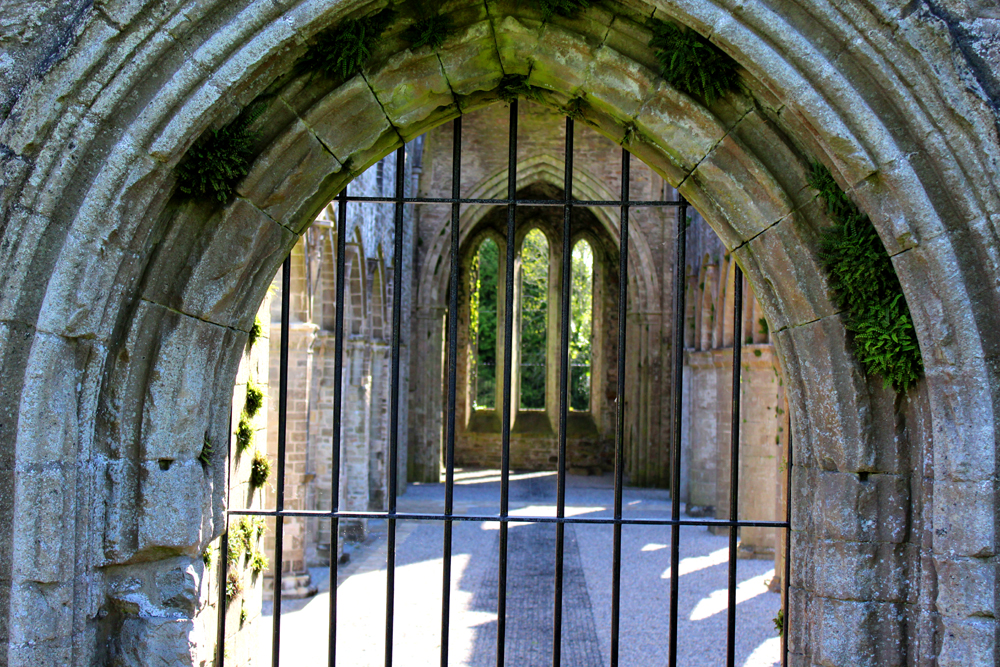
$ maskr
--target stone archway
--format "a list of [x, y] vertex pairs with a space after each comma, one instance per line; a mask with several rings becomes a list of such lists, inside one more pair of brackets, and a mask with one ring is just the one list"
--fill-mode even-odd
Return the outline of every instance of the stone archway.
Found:
[[[904, 658], [919, 664], [988, 664], [995, 660], [996, 446], [998, 275], [996, 229], [1000, 216], [997, 182], [997, 63], [974, 37], [994, 20], [985, 8], [957, 3], [948, 13], [920, 0], [902, 7], [854, 2], [607, 2], [584, 19], [541, 22], [533, 10], [510, 3], [457, 2], [448, 6], [461, 30], [439, 50], [408, 50], [395, 31], [377, 52], [369, 74], [335, 88], [290, 74], [310, 35], [379, 5], [347, 0], [331, 3], [174, 2], [59, 6], [66, 38], [54, 45], [27, 39], [19, 52], [37, 75], [11, 74], [23, 88], [5, 109], [0, 138], [4, 177], [0, 304], [0, 432], [4, 481], [0, 505], [0, 606], [7, 664], [88, 664], [105, 660], [109, 632], [179, 662], [190, 641], [200, 641], [193, 587], [181, 586], [183, 606], [165, 604], [164, 574], [177, 570], [197, 581], [199, 547], [219, 530], [224, 472], [194, 466], [205, 432], [224, 442], [235, 366], [270, 278], [305, 226], [347, 180], [405, 139], [492, 100], [502, 74], [523, 74], [555, 108], [585, 94], [588, 121], [615, 140], [633, 123], [644, 138], [631, 149], [689, 197], [741, 261], [777, 333], [796, 423], [797, 488], [793, 580], [793, 651], [799, 664], [895, 664]], [[816, 262], [817, 231], [825, 224], [803, 174], [813, 158], [829, 166], [873, 221], [891, 254], [916, 323], [928, 375], [906, 405], [896, 405], [862, 378]], [[205, 128], [219, 126], [264, 92], [272, 95], [255, 168], [225, 209], [172, 199], [174, 165]], [[745, 91], [705, 108], [657, 78], [643, 19], [653, 14], [692, 26], [737, 58]], [[112, 604], [126, 579], [145, 603], [131, 616]], [[154, 465], [165, 451], [177, 462], [167, 472]], [[403, 26], [420, 3], [401, 2]]]

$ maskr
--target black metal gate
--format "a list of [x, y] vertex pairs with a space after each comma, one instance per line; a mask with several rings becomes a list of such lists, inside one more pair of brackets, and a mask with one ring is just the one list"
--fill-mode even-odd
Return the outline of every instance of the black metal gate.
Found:
[[[346, 233], [337, 233], [334, 379], [331, 511], [285, 510], [284, 488], [288, 371], [291, 262], [287, 258], [282, 268], [281, 343], [278, 402], [276, 510], [228, 510], [228, 516], [274, 517], [276, 579], [280, 579], [283, 550], [283, 522], [285, 517], [317, 517], [331, 519], [329, 666], [335, 666], [337, 654], [337, 539], [340, 519], [383, 519], [387, 521], [387, 590], [385, 628], [385, 666], [393, 665], [396, 521], [402, 520], [444, 523], [443, 574], [440, 665], [449, 665], [449, 643], [453, 521], [496, 522], [499, 528], [496, 665], [504, 666], [508, 562], [508, 528], [511, 523], [554, 523], [556, 531], [552, 666], [560, 667], [562, 642], [564, 534], [566, 524], [609, 524], [613, 526], [611, 666], [619, 663], [622, 525], [670, 526], [670, 591], [668, 665], [677, 666], [677, 638], [680, 526], [712, 526], [729, 528], [727, 667], [735, 662], [737, 562], [737, 539], [739, 527], [770, 527], [785, 531], [785, 551], [783, 583], [782, 664], [787, 664], [788, 606], [792, 447], [790, 431], [786, 456], [786, 519], [782, 521], [738, 521], [741, 343], [743, 304], [742, 271], [735, 267], [734, 331], [729, 520], [682, 518], [679, 493], [671, 493], [671, 516], [659, 518], [624, 518], [622, 510], [625, 401], [618, 399], [615, 444], [613, 517], [566, 517], [566, 451], [569, 374], [569, 326], [561, 327], [556, 517], [509, 515], [509, 491], [512, 394], [511, 390], [514, 299], [515, 219], [518, 206], [563, 207], [561, 316], [564, 323], [569, 321], [571, 213], [574, 207], [617, 207], [621, 213], [618, 312], [618, 398], [626, 394], [626, 314], [628, 298], [629, 211], [636, 207], [677, 207], [672, 382], [671, 489], [680, 488], [682, 384], [684, 341], [687, 203], [682, 197], [672, 201], [630, 201], [630, 153], [623, 147], [621, 155], [622, 192], [619, 200], [578, 200], [573, 198], [573, 118], [566, 118], [564, 200], [517, 199], [516, 190], [518, 102], [510, 103], [507, 198], [503, 199], [461, 198], [462, 118], [454, 120], [452, 194], [450, 198], [404, 197], [404, 170], [397, 166], [393, 198], [350, 196], [346, 185], [337, 198], [340, 224], [347, 219], [347, 202], [391, 203], [395, 205], [394, 277], [402, 276], [403, 214], [405, 204], [451, 204], [450, 313], [457, 313], [459, 285], [459, 217], [462, 204], [502, 205], [507, 207], [504, 343], [501, 494], [499, 515], [454, 515], [455, 427], [457, 339], [457, 317], [448, 317], [445, 503], [444, 513], [421, 514], [397, 512], [399, 438], [401, 297], [393, 296], [392, 322], [388, 510], [384, 512], [343, 511], [339, 509], [346, 248]], [[276, 580], [273, 589], [274, 600], [272, 665], [279, 666], [281, 631], [281, 584]], [[224, 584], [221, 588], [217, 664], [224, 665], [226, 598]], [[221, 566], [225, 582], [226, 540], [222, 540]], [[406, 147], [398, 148], [396, 165], [404, 165]]]

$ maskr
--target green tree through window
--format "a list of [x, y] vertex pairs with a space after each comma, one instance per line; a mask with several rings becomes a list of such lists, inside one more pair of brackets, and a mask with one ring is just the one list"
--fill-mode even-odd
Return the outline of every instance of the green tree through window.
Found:
[[521, 253], [521, 304], [520, 377], [520, 408], [524, 410], [545, 409], [548, 287], [549, 254], [547, 238], [540, 230], [534, 229], [527, 234], [524, 240]]
[[495, 409], [497, 357], [497, 310], [499, 267], [499, 250], [497, 244], [491, 239], [486, 239], [481, 244], [473, 261], [471, 275], [472, 280], [471, 301], [470, 334], [473, 341], [473, 358], [472, 362], [474, 395], [473, 400], [475, 409]]
[[570, 409], [580, 411], [590, 410], [591, 391], [593, 297], [593, 252], [589, 243], [582, 239], [574, 246], [571, 256], [571, 324], [569, 353], [571, 370], [570, 387]]

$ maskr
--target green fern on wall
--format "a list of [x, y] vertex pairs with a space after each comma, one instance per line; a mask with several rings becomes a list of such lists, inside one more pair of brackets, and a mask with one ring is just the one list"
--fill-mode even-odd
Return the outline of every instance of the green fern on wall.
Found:
[[535, 0], [534, 4], [541, 12], [544, 20], [548, 20], [552, 15], [559, 15], [565, 17], [573, 17], [583, 10], [589, 8], [591, 4], [590, 0]]
[[256, 489], [262, 487], [266, 482], [269, 477], [271, 469], [269, 459], [260, 450], [256, 450], [251, 461], [251, 468], [249, 478], [249, 482], [251, 489]]
[[694, 30], [661, 20], [653, 19], [649, 22], [654, 35], [648, 45], [654, 48], [655, 55], [661, 66], [661, 75], [673, 86], [684, 93], [703, 99], [709, 104], [738, 88], [738, 65], [731, 57]]
[[248, 380], [246, 388], [246, 394], [244, 410], [247, 415], [252, 418], [257, 414], [263, 405], [264, 398], [264, 394], [258, 385], [251, 380]]
[[914, 326], [897, 277], [887, 252], [870, 221], [840, 188], [826, 167], [816, 162], [809, 176], [809, 185], [817, 190], [825, 205], [826, 212], [836, 224], [823, 235], [820, 257], [829, 275], [837, 305], [847, 313], [847, 327], [853, 334], [856, 354], [868, 374], [882, 375], [885, 386], [891, 385], [898, 391], [906, 391], [921, 375], [923, 367]]
[[395, 18], [395, 12], [390, 9], [384, 9], [376, 13], [359, 19], [349, 19], [334, 27], [318, 34], [309, 50], [300, 62], [300, 66], [305, 70], [321, 73], [332, 79], [341, 78], [346, 80], [361, 72], [370, 59], [383, 34]]
[[502, 77], [497, 89], [497, 93], [501, 100], [508, 105], [516, 99], [521, 98], [537, 101], [540, 100], [540, 91], [535, 87], [527, 83], [527, 76], [515, 74]]
[[434, 49], [440, 48], [452, 32], [453, 27], [449, 17], [442, 15], [436, 15], [422, 19], [409, 28], [406, 32], [406, 36], [411, 44], [411, 49], [416, 49], [426, 45]]
[[249, 128], [266, 110], [266, 103], [262, 101], [248, 106], [235, 120], [218, 130], [210, 129], [191, 147], [176, 169], [179, 191], [191, 197], [207, 197], [226, 204], [234, 197], [236, 184], [248, 174], [253, 155], [253, 144], [260, 133]]

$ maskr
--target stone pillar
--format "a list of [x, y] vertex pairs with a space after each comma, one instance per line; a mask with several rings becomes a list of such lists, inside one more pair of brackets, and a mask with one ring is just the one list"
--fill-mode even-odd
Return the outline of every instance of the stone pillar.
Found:
[[[310, 322], [292, 322], [289, 333], [288, 382], [285, 448], [284, 509], [306, 510], [306, 486], [308, 479], [310, 436], [310, 391], [313, 369], [313, 348], [318, 326]], [[281, 565], [283, 597], [290, 599], [312, 595], [317, 590], [311, 583], [305, 560], [306, 536], [306, 522], [302, 519], [285, 519], [283, 533], [283, 556]], [[278, 400], [280, 364], [280, 335], [273, 335], [270, 344], [270, 372], [272, 379], [272, 399], [268, 404], [270, 423], [275, 427], [267, 430], [268, 456], [271, 461], [272, 479], [267, 488], [267, 507], [275, 507], [277, 478]], [[274, 537], [272, 529], [268, 538], [269, 553], [273, 553]], [[277, 333], [280, 329], [280, 321], [271, 323], [271, 330]]]
[[410, 377], [409, 446], [409, 481], [436, 483], [440, 481], [443, 416], [441, 397], [444, 366], [445, 306], [416, 306], [413, 328], [414, 354]]
[[[776, 412], [782, 404], [782, 394], [773, 345], [765, 344], [743, 346], [742, 354], [740, 441], [740, 476], [739, 519], [769, 521], [777, 519], [775, 500], [777, 484], [777, 465], [783, 452], [777, 430]], [[773, 528], [755, 527], [742, 527], [740, 531], [740, 557], [773, 558], [778, 531]]]
[[717, 470], [720, 453], [716, 445], [719, 415], [717, 410], [718, 392], [717, 386], [719, 371], [716, 364], [716, 354], [711, 351], [688, 352], [686, 374], [690, 379], [690, 447], [689, 490], [687, 512], [703, 516], [714, 515], [717, 501]]
[[[345, 387], [343, 409], [343, 415], [341, 509], [351, 511], [367, 511], [369, 500], [369, 454], [371, 433], [372, 357], [371, 343], [365, 340], [349, 340], [344, 347]], [[346, 539], [359, 541], [364, 539], [366, 522], [362, 520], [341, 520], [341, 529]]]

